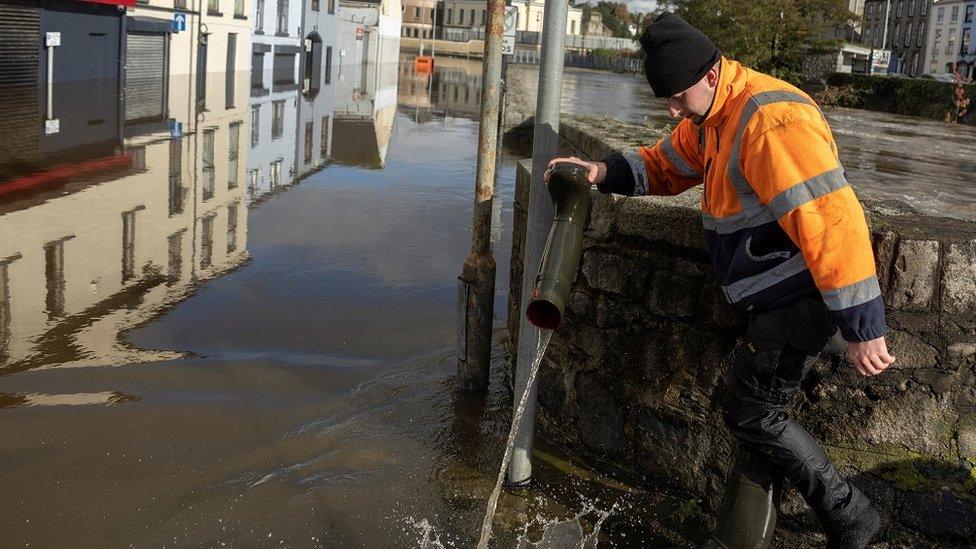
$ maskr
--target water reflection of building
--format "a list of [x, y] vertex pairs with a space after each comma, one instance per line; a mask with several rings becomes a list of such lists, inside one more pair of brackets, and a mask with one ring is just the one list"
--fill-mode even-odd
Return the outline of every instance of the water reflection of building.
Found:
[[397, 67], [399, 56], [400, 22], [401, 13], [399, 0], [383, 0], [379, 2], [367, 2], [340, 0], [339, 46], [342, 53], [335, 102], [332, 151], [333, 159], [340, 163], [368, 167], [382, 167], [393, 128], [397, 102]]
[[335, 0], [327, 0], [326, 10], [316, 0], [306, 2], [304, 15], [305, 47], [302, 66], [304, 73], [302, 92], [298, 99], [298, 150], [296, 154], [297, 177], [301, 177], [315, 170], [327, 162], [331, 155], [332, 114], [334, 109], [336, 80], [339, 64], [338, 47], [339, 17]]
[[482, 65], [481, 61], [449, 57], [436, 58], [433, 74], [415, 71], [413, 54], [401, 54], [399, 69], [400, 83], [398, 101], [404, 112], [410, 112], [410, 107], [415, 108], [415, 116], [421, 116], [419, 109], [424, 109], [425, 115], [454, 116], [476, 120], [480, 119], [480, 102]]
[[[164, 87], [163, 114], [139, 118], [123, 124], [123, 138], [115, 140], [110, 154], [99, 148], [79, 149], [59, 163], [34, 166], [29, 172], [12, 172], [0, 182], [0, 361], [6, 373], [44, 364], [117, 364], [165, 358], [171, 354], [140, 351], [119, 342], [118, 333], [142, 322], [189, 295], [200, 281], [222, 274], [245, 260], [247, 211], [243, 181], [247, 108], [242, 100], [229, 105], [224, 98], [208, 94], [200, 111], [196, 100], [197, 81], [193, 72], [188, 75], [170, 75]], [[64, 126], [60, 134], [66, 140], [81, 139], [73, 133], [85, 130]], [[246, 85], [246, 72], [232, 82], [234, 89]], [[207, 80], [223, 85], [229, 79], [218, 73]], [[0, 117], [7, 107], [0, 102]]]

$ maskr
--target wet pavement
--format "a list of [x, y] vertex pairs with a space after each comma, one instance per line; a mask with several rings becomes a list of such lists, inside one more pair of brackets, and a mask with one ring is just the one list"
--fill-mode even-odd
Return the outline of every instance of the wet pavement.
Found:
[[[453, 390], [456, 278], [470, 242], [480, 79], [478, 62], [445, 58], [433, 76], [415, 72], [406, 57], [375, 65], [343, 66], [355, 89], [338, 82], [334, 93], [310, 97], [297, 90], [274, 91], [201, 111], [175, 106], [164, 120], [120, 124], [122, 130], [98, 136], [65, 127], [60, 150], [6, 151], [0, 194], [0, 441], [0, 539], [4, 546], [201, 545], [379, 547], [472, 545], [477, 536], [508, 428], [510, 397], [503, 375], [504, 352], [497, 345], [491, 391], [483, 397], [464, 396]], [[688, 501], [649, 488], [637, 489], [587, 471], [540, 440], [534, 490], [503, 495], [496, 524], [497, 546], [561, 545], [599, 527], [600, 546], [688, 546], [702, 537]], [[860, 140], [860, 152], [844, 160], [853, 173], [885, 173], [893, 193], [915, 193], [964, 216], [972, 200], [972, 128], [938, 128], [923, 120], [896, 127], [850, 111], [830, 111], [839, 139]], [[634, 77], [567, 72], [564, 101], [585, 114], [611, 114], [639, 122], [653, 102]], [[495, 315], [503, 337], [515, 156], [502, 156], [492, 238], [498, 269]], [[920, 152], [880, 153], [905, 142], [936, 142], [929, 157]], [[169, 84], [174, 98], [196, 83], [175, 75]], [[248, 74], [211, 78], [247, 88]], [[956, 182], [957, 191], [933, 183], [940, 178]], [[374, 75], [362, 88], [357, 70]], [[936, 177], [923, 163], [942, 166]]]

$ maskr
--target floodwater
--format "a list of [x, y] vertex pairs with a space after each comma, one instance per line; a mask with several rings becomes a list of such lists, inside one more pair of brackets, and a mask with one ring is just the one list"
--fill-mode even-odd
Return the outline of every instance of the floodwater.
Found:
[[[946, 124], [941, 121], [854, 109], [826, 108], [825, 113], [840, 151], [840, 156], [851, 183], [862, 197], [875, 200], [899, 200], [924, 213], [963, 219], [976, 219], [976, 127]], [[642, 74], [612, 74], [583, 70], [569, 70], [563, 76], [561, 111], [589, 115], [608, 115], [628, 122], [660, 126], [676, 123], [668, 116], [665, 101], [654, 97]], [[536, 69], [519, 67], [523, 73], [527, 91], [535, 96]]]
[[[61, 130], [50, 135], [38, 132], [29, 102], [0, 101], [0, 120], [24, 124], [21, 135], [5, 129], [0, 193], [0, 546], [182, 546], [461, 547], [476, 543], [509, 428], [511, 396], [504, 378], [502, 345], [496, 346], [491, 389], [486, 396], [464, 396], [453, 389], [456, 279], [470, 242], [480, 79], [478, 62], [441, 59], [433, 76], [414, 73], [408, 56], [383, 62], [342, 65], [333, 87], [312, 95], [293, 88], [208, 95], [203, 109], [191, 99], [200, 81], [175, 74], [167, 83], [171, 103], [162, 117], [131, 118], [138, 109], [112, 98], [75, 93], [59, 103]], [[634, 488], [587, 471], [540, 439], [535, 457], [537, 486], [529, 492], [502, 493], [494, 526], [496, 547], [562, 546], [598, 532], [600, 546], [691, 546], [704, 535], [677, 510], [686, 501], [658, 490]], [[629, 76], [568, 72], [565, 100], [583, 112], [603, 114], [606, 105], [620, 104], [620, 117], [638, 121], [644, 116], [640, 82]], [[505, 312], [515, 156], [502, 156], [492, 236], [498, 268], [495, 314], [500, 338]], [[970, 129], [942, 129], [945, 154], [973, 143]], [[250, 74], [208, 76], [208, 85], [247, 91]], [[918, 132], [930, 123], [914, 121], [902, 131]], [[893, 177], [911, 178], [892, 161]], [[945, 203], [961, 202], [951, 191]]]
[[[503, 376], [504, 352], [497, 346], [490, 394], [469, 397], [454, 391], [456, 279], [470, 242], [480, 84], [477, 63], [444, 59], [433, 78], [395, 60], [342, 66], [334, 88], [310, 97], [294, 89], [252, 95], [210, 93], [202, 111], [189, 101], [196, 79], [174, 75], [167, 84], [172, 103], [163, 119], [127, 121], [125, 106], [100, 98], [57, 103], [62, 127], [54, 136], [36, 134], [19, 148], [6, 148], [0, 198], [0, 539], [2, 546], [302, 546], [343, 547], [469, 546], [475, 543], [508, 433], [511, 397]], [[501, 496], [494, 546], [555, 545], [599, 530], [604, 546], [682, 538], [654, 518], [669, 513], [663, 494], [644, 493], [582, 469], [539, 441], [536, 490]], [[501, 164], [492, 238], [498, 264], [496, 319], [504, 325], [515, 157], [504, 155]], [[226, 81], [246, 91], [249, 74], [207, 77], [219, 91]], [[111, 116], [88, 124], [93, 100]]]

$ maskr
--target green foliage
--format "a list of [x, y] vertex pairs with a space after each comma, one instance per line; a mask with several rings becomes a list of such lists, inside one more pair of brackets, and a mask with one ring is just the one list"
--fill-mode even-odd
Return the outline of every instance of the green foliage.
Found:
[[673, 514], [673, 518], [680, 524], [684, 524], [688, 519], [696, 519], [705, 515], [704, 514], [700, 505], [699, 500], [693, 498], [685, 501], [678, 507]]
[[[927, 79], [909, 79], [836, 73], [827, 77], [827, 88], [817, 96], [822, 105], [848, 107], [945, 120], [948, 113], [959, 113], [957, 93], [961, 93], [963, 97], [976, 102], [976, 84], [959, 85]], [[959, 123], [976, 125], [976, 112], [968, 111], [958, 118]], [[840, 89], [853, 90], [844, 94]], [[830, 100], [838, 97], [842, 99], [835, 101]]]
[[708, 35], [726, 55], [748, 66], [787, 80], [798, 80], [804, 60], [811, 52], [828, 51], [839, 47], [839, 41], [827, 37], [833, 29], [853, 23], [846, 0], [674, 0], [675, 12]]
[[594, 6], [590, 8], [600, 13], [602, 17], [603, 24], [607, 26], [612, 32], [614, 37], [629, 38], [633, 38], [628, 28], [630, 21], [629, 14], [626, 3], [618, 3], [602, 0]]

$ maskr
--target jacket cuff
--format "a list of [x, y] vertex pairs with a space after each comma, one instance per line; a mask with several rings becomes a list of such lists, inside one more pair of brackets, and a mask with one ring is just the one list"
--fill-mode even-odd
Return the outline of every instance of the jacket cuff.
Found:
[[878, 296], [866, 302], [840, 310], [829, 310], [830, 315], [839, 328], [844, 339], [849, 342], [858, 342], [869, 341], [884, 336], [888, 331], [885, 319], [884, 305], [882, 297]]
[[603, 181], [597, 185], [599, 192], [606, 194], [611, 193], [629, 196], [634, 196], [635, 192], [635, 183], [633, 171], [627, 159], [619, 151], [611, 154], [602, 161], [607, 165], [607, 171]]

